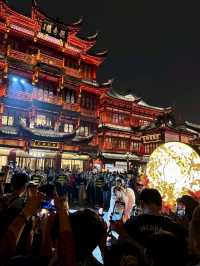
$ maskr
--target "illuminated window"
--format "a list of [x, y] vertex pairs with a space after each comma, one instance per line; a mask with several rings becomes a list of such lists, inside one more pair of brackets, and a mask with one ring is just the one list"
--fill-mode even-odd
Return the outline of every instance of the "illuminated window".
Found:
[[89, 128], [87, 127], [85, 127], [85, 136], [88, 136], [89, 134]]
[[66, 102], [68, 103], [72, 102], [70, 100], [70, 91], [67, 91], [66, 94]]
[[125, 120], [124, 119], [124, 115], [120, 114], [118, 116], [119, 121]]
[[119, 119], [118, 118], [118, 114], [117, 113], [113, 113], [113, 121], [114, 123], [118, 123]]
[[57, 91], [55, 85], [45, 82], [40, 82], [39, 87], [38, 86], [37, 91], [40, 97], [50, 97], [57, 96]]
[[46, 116], [42, 115], [37, 115], [36, 121], [36, 125], [39, 126], [45, 126], [46, 124]]
[[22, 125], [23, 124], [25, 127], [26, 125], [26, 118], [22, 117], [20, 117], [20, 121]]
[[30, 125], [29, 126], [30, 128], [34, 128], [34, 121], [32, 120], [30, 120]]
[[81, 126], [78, 131], [78, 134], [81, 136], [88, 136], [89, 134], [89, 127], [87, 126]]
[[81, 126], [79, 132], [80, 136], [84, 136], [85, 135], [84, 132], [84, 128], [85, 127]]
[[81, 102], [81, 106], [90, 110], [95, 110], [96, 106], [96, 98], [92, 95], [84, 93], [82, 93]]
[[126, 140], [120, 140], [119, 143], [119, 147], [122, 149], [126, 149], [127, 145], [127, 144]]
[[73, 90], [67, 89], [65, 93], [65, 99], [66, 103], [73, 103], [71, 104], [75, 103], [75, 92]]
[[131, 142], [131, 149], [134, 151], [139, 151], [140, 147], [140, 143], [136, 142]]
[[2, 115], [2, 125], [12, 126], [14, 122], [14, 117], [12, 116], [8, 116], [4, 115], [3, 117]]
[[37, 115], [35, 123], [37, 127], [38, 126], [51, 127], [51, 123], [52, 125], [50, 118], [49, 118], [44, 115]]
[[73, 124], [65, 124], [64, 127], [64, 132], [68, 133], [72, 133], [74, 129], [74, 128]]

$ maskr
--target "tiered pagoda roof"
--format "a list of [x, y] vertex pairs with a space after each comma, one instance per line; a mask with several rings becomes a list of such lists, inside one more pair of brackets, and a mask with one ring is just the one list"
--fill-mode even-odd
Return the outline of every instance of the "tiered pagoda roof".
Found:
[[190, 123], [192, 122], [186, 121], [185, 122], [185, 126], [186, 126], [190, 129], [196, 132], [200, 133], [200, 124]]
[[170, 107], [159, 107], [147, 104], [142, 98], [135, 95], [130, 92], [122, 94], [121, 92], [121, 94], [113, 90], [111, 90], [106, 94], [109, 96], [113, 98], [117, 99], [134, 103], [147, 108], [156, 109], [162, 111], [170, 111], [173, 109]]
[[160, 117], [154, 121], [153, 120], [150, 124], [141, 126], [138, 129], [139, 131], [144, 132], [148, 132], [155, 131], [161, 129], [166, 129], [171, 130], [177, 132], [182, 132], [188, 134], [199, 135], [200, 133], [200, 125], [194, 124], [187, 121], [183, 124], [176, 124], [173, 120], [175, 119], [170, 119], [170, 114], [169, 116], [165, 115], [162, 117]]
[[132, 94], [121, 94], [113, 90], [112, 90], [107, 93], [108, 95], [109, 96], [116, 99], [127, 101], [132, 102], [136, 102], [140, 100], [141, 99], [136, 96]]
[[[1, 21], [4, 20], [5, 22], [0, 24], [0, 30], [9, 31], [15, 33], [21, 34], [22, 36], [26, 35], [30, 39], [36, 40], [37, 37], [38, 42], [46, 43], [47, 45], [51, 44], [51, 46], [65, 53], [79, 56], [80, 60], [84, 62], [98, 66], [104, 61], [107, 55], [107, 51], [92, 53], [88, 51], [96, 44], [98, 33], [96, 33], [90, 36], [83, 37], [79, 35], [80, 30], [83, 23], [83, 19], [81, 18], [75, 22], [68, 24], [62, 22], [50, 17], [43, 11], [39, 7], [35, 0], [32, 1], [32, 14], [30, 18], [16, 11], [9, 7], [6, 0], [0, 0], [0, 9]], [[64, 39], [62, 38], [64, 45], [61, 41], [61, 39], [50, 36], [42, 32], [42, 26], [44, 22], [54, 23], [64, 30], [66, 34], [66, 38]]]

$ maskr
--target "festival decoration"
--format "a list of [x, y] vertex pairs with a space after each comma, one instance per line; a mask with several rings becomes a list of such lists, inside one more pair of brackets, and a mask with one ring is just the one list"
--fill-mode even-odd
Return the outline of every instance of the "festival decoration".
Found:
[[189, 146], [185, 144], [178, 142], [170, 142], [162, 145], [155, 150], [150, 157], [149, 162], [147, 166], [147, 174], [149, 181], [149, 186], [158, 189], [161, 193], [164, 203], [169, 206], [174, 207], [176, 202], [176, 199], [184, 194], [198, 194], [200, 187], [200, 156]]

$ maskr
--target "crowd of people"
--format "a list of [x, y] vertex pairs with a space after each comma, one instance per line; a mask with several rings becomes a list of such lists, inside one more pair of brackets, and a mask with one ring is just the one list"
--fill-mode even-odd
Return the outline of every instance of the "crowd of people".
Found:
[[[63, 192], [63, 193], [68, 195], [68, 200], [72, 206], [73, 205], [95, 207], [103, 207], [104, 209], [108, 209], [111, 195], [111, 189], [117, 177], [121, 177], [128, 186], [134, 188], [136, 185], [137, 175], [127, 175], [126, 173], [108, 172], [100, 172], [95, 169], [88, 171], [80, 171], [76, 170], [70, 171], [68, 168], [57, 171], [53, 168], [49, 168], [44, 170], [40, 170], [30, 171], [30, 169], [22, 169], [18, 167], [15, 167], [15, 172], [22, 172], [27, 174], [30, 182], [37, 185], [47, 184], [56, 184], [57, 188]], [[10, 191], [9, 185], [13, 170], [7, 168], [6, 171], [7, 175], [4, 179], [8, 180], [6, 188], [6, 193]]]
[[[178, 199], [176, 209], [169, 214], [163, 213], [163, 205], [162, 198], [158, 190], [151, 188], [146, 188], [137, 183], [137, 176], [115, 173], [100, 173], [96, 171], [73, 173], [66, 169], [57, 173], [51, 168], [46, 175], [38, 171], [33, 173], [25, 169], [16, 169], [10, 173], [6, 171], [0, 173], [1, 194], [0, 201], [0, 265], [44, 265], [81, 266], [96, 266], [100, 265], [115, 266], [200, 266], [200, 206], [198, 201], [190, 196], [184, 195]], [[101, 250], [102, 262], [98, 261], [93, 252], [97, 246]], [[105, 210], [109, 210], [113, 200], [115, 200], [109, 216], [109, 221], [105, 218]], [[133, 211], [125, 215], [126, 205]], [[130, 192], [132, 196], [126, 201], [126, 194]], [[115, 213], [116, 204], [120, 206]], [[99, 208], [103, 207], [104, 211], [99, 212]], [[71, 206], [76, 209], [72, 213]], [[122, 209], [122, 216], [118, 215]]]

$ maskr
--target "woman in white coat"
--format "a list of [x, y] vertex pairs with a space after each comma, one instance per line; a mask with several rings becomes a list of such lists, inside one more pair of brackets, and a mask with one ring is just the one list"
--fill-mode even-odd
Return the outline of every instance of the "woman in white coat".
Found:
[[132, 210], [135, 205], [135, 195], [134, 191], [130, 188], [125, 187], [123, 179], [119, 178], [117, 178], [116, 181], [116, 185], [111, 188], [111, 193], [110, 206], [107, 215], [107, 220], [109, 223], [112, 214], [114, 210], [116, 202], [120, 202], [124, 203], [124, 211], [123, 220], [124, 222], [130, 218], [132, 211]]

